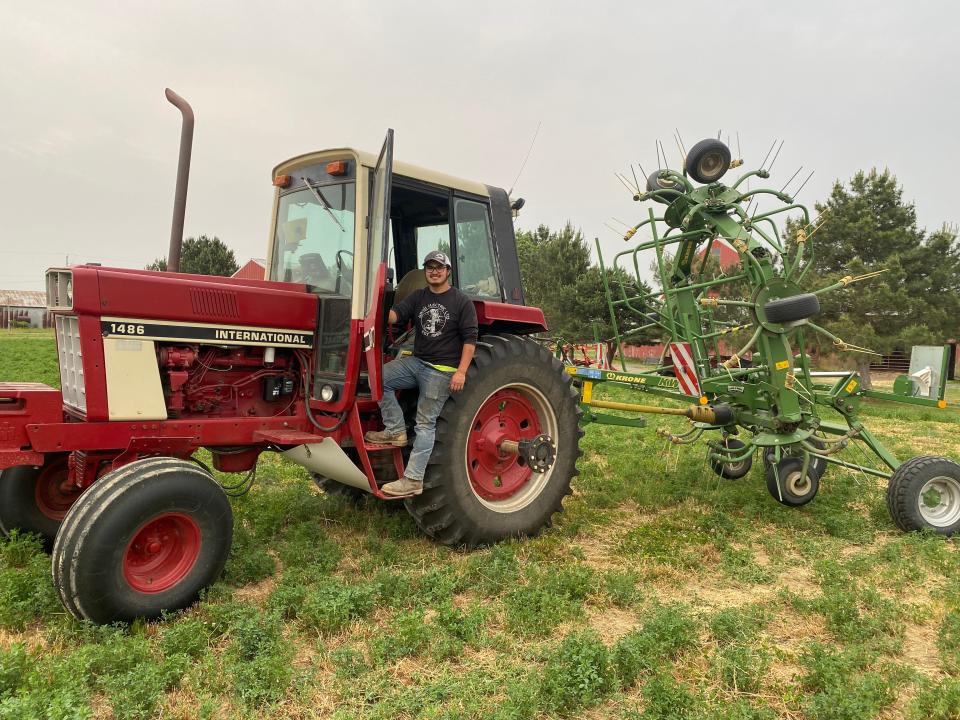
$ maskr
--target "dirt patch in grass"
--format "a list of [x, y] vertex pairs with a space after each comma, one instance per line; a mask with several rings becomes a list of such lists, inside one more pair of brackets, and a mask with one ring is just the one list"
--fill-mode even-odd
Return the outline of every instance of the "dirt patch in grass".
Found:
[[588, 623], [597, 633], [608, 646], [614, 644], [622, 637], [638, 627], [640, 623], [636, 615], [632, 612], [616, 608], [609, 607], [605, 608], [591, 608], [587, 610], [587, 617]]
[[264, 580], [238, 588], [235, 592], [235, 596], [239, 601], [255, 603], [259, 605], [264, 605], [268, 597], [275, 587], [280, 574], [274, 574]]
[[784, 588], [801, 597], [808, 599], [818, 594], [820, 590], [819, 586], [813, 578], [813, 574], [809, 566], [803, 565], [795, 565], [779, 575], [777, 581], [777, 585]]
[[934, 678], [941, 675], [937, 645], [937, 623], [932, 623], [925, 625], [908, 624], [905, 628], [902, 650], [902, 659], [915, 669], [928, 677]]

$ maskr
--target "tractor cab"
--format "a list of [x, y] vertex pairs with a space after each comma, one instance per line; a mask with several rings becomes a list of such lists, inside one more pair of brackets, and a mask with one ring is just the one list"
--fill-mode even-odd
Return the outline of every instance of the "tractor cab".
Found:
[[[305, 284], [319, 299], [314, 398], [332, 403], [328, 409], [336, 411], [348, 405], [356, 390], [380, 398], [380, 372], [386, 327], [386, 311], [409, 293], [426, 285], [421, 263], [430, 250], [442, 250], [452, 258], [451, 283], [476, 301], [479, 309], [524, 304], [509, 197], [504, 190], [392, 160], [393, 134], [389, 130], [379, 156], [349, 148], [319, 151], [295, 157], [274, 167], [273, 182], [276, 188], [268, 253], [268, 280]], [[363, 338], [362, 347], [349, 341], [358, 331]], [[357, 371], [362, 363], [366, 371], [361, 378]]]

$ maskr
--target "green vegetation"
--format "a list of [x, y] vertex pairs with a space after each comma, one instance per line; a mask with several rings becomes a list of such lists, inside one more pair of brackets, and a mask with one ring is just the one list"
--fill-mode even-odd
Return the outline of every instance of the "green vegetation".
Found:
[[[205, 235], [194, 238], [185, 238], [181, 249], [180, 264], [180, 272], [196, 274], [223, 276], [232, 276], [239, 268], [234, 253], [228, 246], [215, 236], [211, 238]], [[167, 271], [167, 258], [158, 258], [144, 269], [158, 271]]]
[[[701, 451], [665, 446], [652, 431], [590, 426], [574, 493], [551, 529], [534, 538], [467, 553], [438, 546], [421, 536], [404, 511], [370, 500], [359, 506], [319, 492], [301, 469], [264, 455], [258, 482], [249, 495], [235, 499], [236, 538], [225, 576], [195, 607], [157, 622], [102, 628], [74, 622], [62, 611], [49, 580], [49, 561], [36, 538], [16, 536], [0, 541], [0, 718], [284, 717], [521, 719], [578, 717], [768, 720], [774, 718], [955, 718], [960, 716], [960, 566], [955, 540], [896, 532], [886, 513], [882, 480], [830, 468], [818, 498], [805, 508], [787, 509], [768, 497], [759, 463], [742, 481], [721, 480], [711, 473]], [[873, 403], [863, 413], [882, 440], [902, 454], [941, 453], [960, 458], [960, 413]], [[56, 383], [56, 365], [50, 333], [0, 333], [0, 376]], [[630, 401], [631, 390], [611, 388], [607, 397]], [[949, 398], [960, 400], [960, 384], [950, 384]]]

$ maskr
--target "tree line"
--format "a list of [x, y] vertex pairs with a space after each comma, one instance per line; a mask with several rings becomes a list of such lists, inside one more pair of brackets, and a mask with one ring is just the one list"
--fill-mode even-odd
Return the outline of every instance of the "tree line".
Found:
[[[914, 344], [940, 344], [957, 336], [960, 323], [960, 245], [956, 228], [945, 224], [930, 233], [918, 225], [914, 203], [904, 200], [902, 188], [889, 170], [860, 171], [847, 183], [836, 181], [828, 198], [814, 206], [822, 222], [810, 241], [815, 249], [814, 265], [804, 281], [807, 291], [832, 284], [844, 277], [885, 269], [881, 276], [821, 296], [822, 311], [816, 322], [846, 342], [886, 354], [898, 349], [908, 351]], [[593, 341], [595, 332], [604, 340], [613, 334], [600, 269], [591, 259], [591, 248], [580, 230], [568, 223], [558, 231], [543, 225], [532, 231], [517, 231], [517, 245], [527, 304], [542, 307], [552, 332], [570, 340]], [[639, 317], [621, 308], [616, 317], [621, 334], [638, 327]], [[616, 278], [635, 295], [649, 293], [651, 288], [619, 271]], [[857, 366], [868, 383], [870, 355], [857, 355]], [[785, 236], [791, 243], [802, 222], [787, 222]], [[660, 341], [654, 335], [634, 336], [629, 342]], [[741, 292], [746, 288], [729, 288]]]

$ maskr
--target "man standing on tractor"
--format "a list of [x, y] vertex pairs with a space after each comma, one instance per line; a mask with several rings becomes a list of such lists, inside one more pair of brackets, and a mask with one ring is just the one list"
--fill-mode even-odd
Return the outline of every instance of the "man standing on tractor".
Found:
[[462, 292], [450, 284], [451, 265], [449, 257], [441, 251], [432, 251], [423, 259], [427, 287], [410, 294], [389, 312], [389, 324], [413, 322], [415, 335], [413, 355], [401, 356], [383, 366], [383, 396], [379, 403], [385, 430], [367, 432], [365, 438], [370, 442], [404, 447], [407, 443], [405, 420], [395, 394], [396, 390], [418, 388], [419, 394], [413, 447], [402, 478], [381, 486], [384, 494], [400, 497], [420, 494], [423, 490], [423, 476], [434, 445], [436, 420], [450, 392], [462, 391], [466, 380], [466, 374], [474, 355], [478, 334], [477, 316], [472, 301]]

